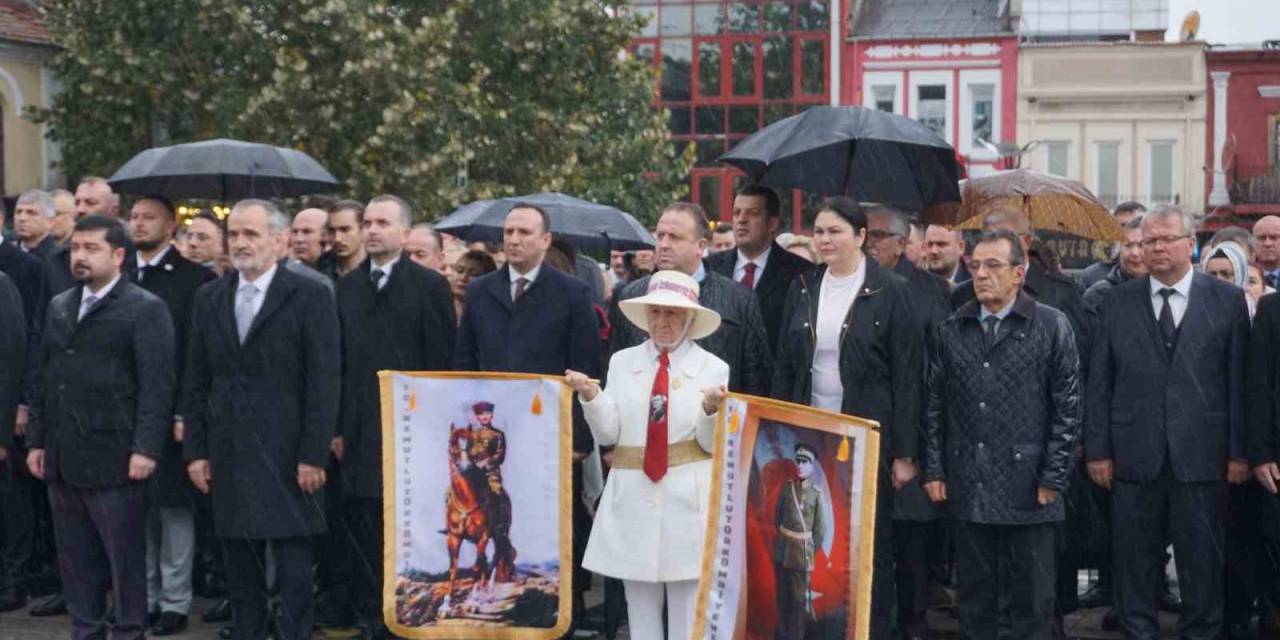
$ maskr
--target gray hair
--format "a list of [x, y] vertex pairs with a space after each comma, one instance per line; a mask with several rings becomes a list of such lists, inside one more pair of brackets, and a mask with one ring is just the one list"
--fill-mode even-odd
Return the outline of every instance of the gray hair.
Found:
[[413, 224], [413, 217], [411, 207], [407, 201], [399, 196], [388, 194], [384, 194], [375, 197], [369, 201], [368, 206], [381, 203], [388, 202], [396, 204], [400, 213], [402, 225], [406, 228], [412, 228]]
[[1177, 205], [1167, 204], [1169, 205], [1161, 205], [1145, 213], [1143, 217], [1144, 222], [1149, 220], [1175, 218], [1179, 219], [1182, 225], [1182, 232], [1187, 235], [1191, 235], [1195, 233], [1196, 223], [1194, 216], [1187, 212]]
[[1000, 241], [1006, 241], [1010, 244], [1009, 259], [1009, 264], [1015, 266], [1023, 264], [1026, 260], [1026, 255], [1021, 242], [1017, 235], [1013, 232], [1005, 228], [998, 228], [988, 231], [984, 231], [979, 238], [977, 244], [983, 244], [992, 243]]
[[885, 215], [889, 216], [889, 222], [890, 230], [896, 235], [904, 239], [909, 238], [911, 231], [911, 226], [905, 213], [891, 206], [880, 205], [871, 208], [867, 211], [868, 216], [877, 215]]
[[56, 209], [51, 195], [47, 192], [37, 189], [31, 189], [22, 193], [18, 198], [14, 207], [27, 204], [34, 205], [41, 213], [45, 218], [52, 218], [56, 216]]
[[262, 207], [267, 214], [269, 228], [274, 233], [281, 233], [290, 227], [289, 217], [272, 201], [261, 199], [250, 198], [238, 201], [232, 208], [231, 215], [253, 207]]

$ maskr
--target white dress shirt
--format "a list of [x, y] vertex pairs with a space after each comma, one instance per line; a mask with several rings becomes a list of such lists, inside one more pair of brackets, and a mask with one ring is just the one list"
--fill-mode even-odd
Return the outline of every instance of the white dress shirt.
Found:
[[160, 251], [148, 261], [143, 259], [140, 252], [137, 253], [136, 258], [138, 271], [141, 272], [144, 267], [153, 267], [158, 266], [172, 248], [172, 244], [168, 244]]
[[[90, 290], [88, 284], [84, 285], [81, 294], [81, 301], [77, 320], [82, 319], [92, 306], [98, 303], [107, 296], [120, 280], [120, 275], [118, 275], [97, 291]], [[88, 301], [93, 298], [92, 304]]]
[[257, 291], [252, 303], [253, 316], [256, 317], [264, 303], [267, 291], [276, 273], [277, 267], [276, 263], [272, 262], [271, 267], [256, 279], [251, 282], [247, 281], [241, 272], [239, 279], [239, 284], [237, 290], [237, 299], [241, 291], [251, 284]]
[[[1187, 308], [1192, 280], [1195, 273], [1194, 269], [1189, 269], [1182, 279], [1170, 286], [1177, 292], [1169, 297], [1169, 301], [1175, 325], [1179, 327]], [[1149, 278], [1152, 309], [1157, 321], [1164, 303], [1164, 299], [1160, 292], [1164, 288], [1169, 287], [1153, 277]]]
[[542, 263], [540, 263], [525, 274], [518, 273], [514, 266], [509, 269], [510, 285], [510, 292], [513, 302], [516, 298], [517, 280], [523, 278], [527, 281], [525, 285], [525, 292], [527, 292], [528, 288], [534, 283], [541, 269]]
[[388, 281], [393, 269], [400, 259], [398, 255], [381, 266], [371, 259], [371, 274], [374, 269], [381, 270], [383, 274], [377, 283], [376, 287], [379, 291], [385, 286]]
[[816, 331], [816, 342], [812, 368], [811, 406], [837, 412], [842, 409], [843, 387], [840, 375], [840, 339], [845, 320], [865, 282], [867, 257], [865, 255], [856, 270], [848, 276], [836, 277], [827, 269], [820, 284]]
[[745, 255], [739, 249], [737, 252], [737, 259], [733, 274], [734, 280], [741, 283], [746, 274], [746, 264], [756, 264], [754, 278], [753, 289], [759, 285], [760, 280], [768, 261], [772, 248], [772, 242], [768, 248], [754, 259], [747, 259]]

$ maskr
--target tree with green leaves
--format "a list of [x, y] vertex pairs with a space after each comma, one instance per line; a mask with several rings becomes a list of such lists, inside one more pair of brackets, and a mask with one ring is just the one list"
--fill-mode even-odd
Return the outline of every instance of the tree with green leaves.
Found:
[[669, 138], [663, 111], [653, 104], [655, 81], [651, 67], [621, 54], [640, 23], [617, 10], [622, 0], [425, 0], [411, 3], [380, 0], [141, 0], [121, 4], [94, 0], [50, 0], [45, 3], [51, 34], [63, 48], [53, 67], [66, 88], [48, 109], [36, 113], [62, 145], [68, 174], [110, 173], [138, 150], [221, 135], [303, 149], [331, 170], [358, 199], [388, 191], [407, 197], [428, 220], [471, 200], [540, 191], [559, 191], [620, 207], [652, 222], [663, 205], [686, 194], [692, 148], [678, 156]]

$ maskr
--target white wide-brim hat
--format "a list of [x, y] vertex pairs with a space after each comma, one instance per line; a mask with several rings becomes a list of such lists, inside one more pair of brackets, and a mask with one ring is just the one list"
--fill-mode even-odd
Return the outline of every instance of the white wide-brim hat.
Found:
[[698, 283], [691, 277], [681, 272], [668, 270], [655, 272], [649, 279], [647, 293], [643, 296], [629, 299], [619, 302], [620, 309], [625, 317], [636, 326], [648, 333], [647, 314], [647, 306], [657, 306], [689, 309], [693, 315], [693, 320], [688, 330], [687, 338], [693, 340], [705, 337], [715, 332], [720, 325], [721, 319], [718, 313], [699, 305], [698, 300], [700, 291]]

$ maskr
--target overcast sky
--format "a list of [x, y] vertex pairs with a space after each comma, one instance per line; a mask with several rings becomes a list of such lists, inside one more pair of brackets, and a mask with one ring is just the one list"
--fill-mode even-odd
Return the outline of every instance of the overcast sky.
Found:
[[1199, 39], [1215, 44], [1259, 43], [1264, 40], [1280, 38], [1280, 0], [1169, 0], [1169, 30], [1165, 37], [1176, 41], [1183, 20], [1190, 11], [1197, 10], [1201, 13], [1201, 25]]

